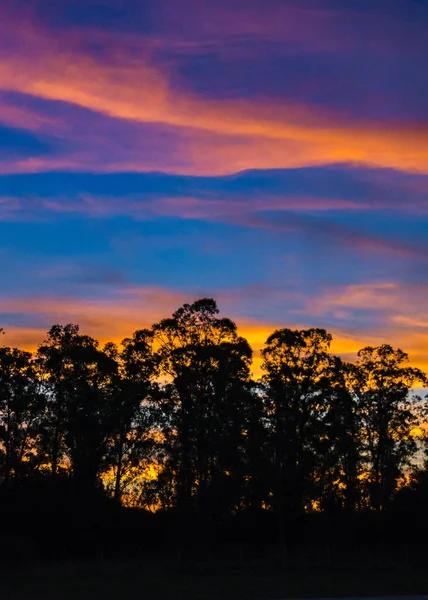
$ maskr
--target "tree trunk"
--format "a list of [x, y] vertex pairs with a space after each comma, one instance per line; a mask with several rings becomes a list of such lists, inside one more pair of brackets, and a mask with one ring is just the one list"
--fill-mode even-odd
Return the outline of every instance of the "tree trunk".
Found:
[[119, 505], [121, 502], [121, 489], [122, 467], [124, 441], [126, 436], [126, 430], [123, 428], [120, 434], [119, 443], [117, 463], [116, 473], [115, 480], [114, 499]]

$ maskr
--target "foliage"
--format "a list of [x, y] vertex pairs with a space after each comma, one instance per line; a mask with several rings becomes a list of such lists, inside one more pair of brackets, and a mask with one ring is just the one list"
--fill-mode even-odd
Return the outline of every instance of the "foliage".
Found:
[[426, 484], [426, 468], [411, 477], [411, 471], [426, 442], [424, 431], [427, 417], [426, 400], [412, 396], [414, 385], [427, 385], [425, 374], [409, 365], [407, 354], [388, 345], [362, 348], [355, 363], [348, 363], [330, 353], [331, 335], [323, 329], [273, 331], [261, 352], [264, 375], [259, 382], [251, 378], [252, 349], [229, 318], [221, 318], [214, 299], [204, 298], [182, 307], [150, 328], [138, 330], [118, 346], [109, 342], [102, 349], [94, 338], [81, 334], [77, 325], [54, 325], [34, 355], [16, 348], [0, 347], [0, 491], [19, 485], [38, 485], [44, 476], [60, 489], [68, 482], [81, 502], [102, 492], [119, 504], [180, 514], [218, 524], [234, 516], [267, 514], [279, 519], [281, 533], [289, 520], [314, 511], [349, 514], [366, 509], [382, 512], [407, 498], [402, 485], [414, 497], [422, 498]]

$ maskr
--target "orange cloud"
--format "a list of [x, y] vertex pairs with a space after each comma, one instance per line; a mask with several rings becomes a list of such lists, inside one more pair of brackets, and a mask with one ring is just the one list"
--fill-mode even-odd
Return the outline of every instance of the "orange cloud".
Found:
[[[210, 174], [224, 174], [252, 168], [281, 168], [344, 162], [361, 163], [424, 173], [428, 172], [428, 132], [427, 128], [383, 126], [371, 122], [360, 123], [306, 106], [249, 100], [217, 100], [202, 97], [185, 90], [173, 88], [166, 72], [154, 62], [142, 40], [134, 41], [131, 50], [124, 49], [114, 37], [108, 38], [110, 54], [102, 61], [91, 56], [85, 51], [82, 39], [76, 34], [63, 34], [60, 42], [49, 33], [24, 24], [20, 26], [17, 36], [5, 35], [0, 46], [0, 87], [7, 90], [29, 94], [45, 99], [67, 102], [120, 119], [171, 126], [181, 132], [185, 161], [177, 155], [175, 163], [160, 166], [170, 172]], [[125, 162], [130, 169], [143, 171], [154, 167], [142, 158], [134, 162], [130, 159]], [[26, 165], [31, 169], [44, 168], [44, 159]], [[110, 170], [120, 166], [110, 165]]]
[[59, 297], [42, 297], [29, 299], [21, 298], [0, 299], [0, 313], [30, 315], [32, 319], [43, 322], [45, 329], [37, 328], [24, 329], [16, 328], [6, 328], [6, 342], [10, 344], [15, 343], [16, 335], [20, 336], [21, 344], [28, 332], [29, 336], [24, 345], [29, 348], [36, 338], [39, 331], [43, 331], [43, 335], [38, 342], [42, 342], [48, 328], [55, 323], [64, 324], [70, 322], [78, 323], [86, 333], [95, 337], [102, 343], [109, 341], [119, 343], [125, 337], [132, 334], [136, 329], [148, 327], [159, 319], [169, 314], [186, 300], [186, 295], [159, 288], [130, 288], [125, 289], [117, 296], [110, 299], [78, 299]]
[[[15, 345], [24, 349], [33, 350], [44, 340], [48, 329], [54, 323], [64, 324], [70, 322], [78, 323], [81, 327], [82, 332], [93, 336], [103, 344], [110, 340], [120, 344], [122, 339], [130, 335], [137, 329], [148, 327], [160, 319], [168, 316], [183, 303], [194, 300], [195, 296], [162, 288], [140, 287], [123, 288], [120, 293], [110, 298], [89, 300], [57, 297], [22, 299], [0, 299], [0, 313], [11, 315], [26, 315], [26, 319], [40, 324], [36, 327], [5, 326], [6, 334], [0, 341], [8, 345]], [[390, 328], [387, 317], [381, 326], [369, 330], [353, 331], [349, 328], [328, 327], [333, 336], [331, 351], [348, 360], [355, 360], [358, 350], [367, 345], [376, 345], [388, 343], [409, 353], [412, 364], [428, 372], [428, 337], [425, 332], [411, 331], [400, 328]], [[247, 338], [254, 351], [253, 372], [255, 377], [261, 376], [261, 364], [260, 351], [269, 335], [276, 329], [284, 327], [297, 328], [311, 327], [311, 315], [300, 317], [298, 322], [289, 318], [287, 322], [277, 323], [260, 322], [250, 319], [234, 317], [232, 308], [230, 316], [237, 322], [239, 334]], [[353, 302], [358, 303], [362, 298], [360, 297]], [[220, 309], [222, 303], [220, 293]]]
[[338, 308], [343, 309], [359, 309], [370, 312], [377, 311], [381, 312], [396, 323], [410, 324], [408, 320], [410, 318], [413, 326], [424, 327], [428, 316], [428, 306], [426, 301], [428, 285], [408, 285], [386, 281], [363, 284], [355, 284], [339, 287], [332, 287], [319, 296], [308, 300], [305, 307], [311, 314], [324, 315]]
[[300, 313], [335, 319], [339, 322], [346, 321], [348, 330], [352, 330], [352, 339], [365, 339], [371, 346], [386, 343], [399, 347], [408, 353], [414, 365], [428, 372], [428, 337], [427, 333], [428, 323], [427, 285], [408, 285], [391, 282], [379, 282], [368, 284], [350, 285], [343, 287], [332, 287], [316, 297], [304, 301]]

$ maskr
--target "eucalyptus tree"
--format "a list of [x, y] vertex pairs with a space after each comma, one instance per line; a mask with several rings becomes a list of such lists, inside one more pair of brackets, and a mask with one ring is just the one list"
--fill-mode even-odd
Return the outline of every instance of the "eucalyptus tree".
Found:
[[327, 399], [330, 389], [331, 359], [329, 349], [332, 337], [323, 329], [296, 330], [280, 329], [270, 335], [262, 352], [264, 374], [263, 378], [267, 392], [267, 403], [271, 425], [274, 470], [273, 491], [273, 503], [278, 515], [303, 513], [316, 497], [316, 474], [324, 450], [325, 432], [324, 418], [328, 407]]
[[40, 424], [43, 416], [45, 399], [40, 387], [31, 353], [17, 349], [3, 346], [0, 350], [0, 480], [6, 484], [10, 479], [31, 474], [31, 470], [38, 466], [37, 446]]
[[218, 317], [218, 309], [215, 300], [204, 298], [190, 304], [185, 304], [170, 317], [153, 326], [158, 351], [160, 372], [167, 382], [163, 409], [168, 423], [164, 430], [168, 460], [166, 469], [175, 474], [175, 495], [177, 506], [183, 511], [192, 511], [202, 514], [222, 513], [239, 508], [245, 478], [243, 452], [245, 441], [245, 421], [243, 417], [243, 408], [248, 400], [246, 387], [249, 380], [252, 351], [247, 341], [238, 335], [236, 325], [230, 319]]
[[324, 427], [324, 431], [322, 435], [323, 459], [319, 465], [318, 479], [320, 486], [320, 508], [324, 510], [332, 508], [343, 508], [349, 513], [361, 507], [361, 478], [363, 474], [362, 451], [364, 441], [362, 429], [362, 416], [358, 399], [348, 386], [354, 375], [355, 369], [354, 365], [333, 355], [330, 362], [329, 384], [325, 389], [325, 401], [322, 419]]
[[368, 476], [368, 485], [371, 504], [375, 510], [381, 510], [386, 507], [397, 486], [397, 482], [405, 467], [409, 465], [417, 449], [417, 445], [414, 432], [423, 416], [424, 406], [411, 395], [413, 386], [427, 381], [426, 375], [420, 370], [409, 366], [409, 359], [407, 354], [400, 350], [385, 344], [377, 347], [368, 346], [359, 351], [352, 378], [349, 383], [352, 394], [356, 397], [361, 415], [364, 444], [363, 455]]
[[244, 503], [247, 510], [254, 513], [262, 510], [271, 508], [271, 482], [274, 476], [274, 470], [271, 458], [271, 447], [270, 424], [265, 386], [259, 381], [250, 381], [243, 391], [247, 396], [243, 404], [241, 417], [245, 428], [245, 441], [243, 454], [245, 463], [245, 490]]
[[53, 476], [57, 475], [62, 463], [70, 463], [74, 481], [81, 490], [89, 491], [98, 485], [102, 458], [105, 453], [109, 435], [115, 426], [113, 406], [116, 392], [117, 363], [114, 357], [101, 350], [97, 341], [89, 336], [80, 334], [78, 325], [69, 324], [64, 326], [56, 325], [51, 328], [46, 339], [38, 349], [37, 360], [48, 396], [44, 435], [44, 449]]
[[160, 435], [160, 414], [155, 402], [158, 391], [157, 378], [158, 371], [156, 357], [153, 347], [153, 331], [146, 329], [135, 331], [131, 338], [123, 339], [120, 351], [114, 344], [110, 344], [103, 349], [118, 363], [118, 370], [114, 382], [114, 394], [111, 408], [114, 422], [110, 436], [104, 461], [105, 470], [113, 470], [114, 480], [112, 494], [116, 501], [120, 503], [124, 492], [129, 489], [131, 494], [137, 499], [142, 476], [150, 460], [154, 460], [154, 456]]

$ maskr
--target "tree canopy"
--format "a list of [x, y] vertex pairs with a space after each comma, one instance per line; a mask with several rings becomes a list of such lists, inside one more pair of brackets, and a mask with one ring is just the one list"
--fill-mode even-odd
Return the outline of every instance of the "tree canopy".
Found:
[[96, 339], [81, 333], [77, 324], [54, 325], [35, 354], [4, 346], [0, 348], [0, 491], [17, 483], [45, 480], [68, 482], [82, 499], [98, 491], [119, 504], [174, 512], [219, 522], [231, 516], [258, 510], [282, 518], [316, 512], [386, 511], [405, 482], [422, 480], [425, 434], [426, 400], [413, 395], [414, 386], [428, 385], [425, 373], [411, 366], [405, 352], [385, 344], [362, 349], [352, 364], [330, 353], [332, 335], [323, 329], [278, 329], [269, 336], [261, 352], [263, 376], [256, 382], [251, 373], [253, 351], [232, 320], [220, 316], [215, 299], [204, 298], [178, 308], [172, 315], [125, 338], [119, 346], [109, 342], [102, 349]]

